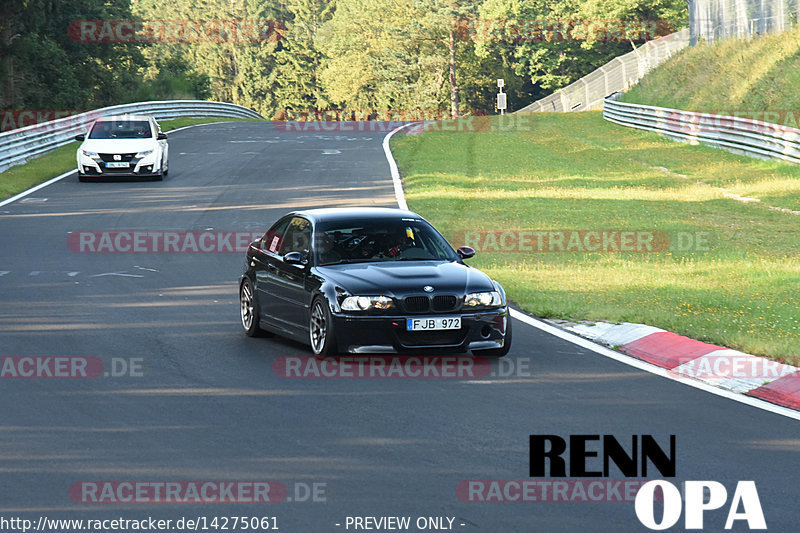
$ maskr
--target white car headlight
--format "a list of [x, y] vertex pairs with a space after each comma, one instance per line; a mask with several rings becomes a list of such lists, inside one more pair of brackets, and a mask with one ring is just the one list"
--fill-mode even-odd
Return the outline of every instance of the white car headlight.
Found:
[[383, 310], [393, 307], [393, 301], [391, 298], [384, 296], [349, 296], [342, 301], [341, 308], [347, 311], [364, 311], [372, 309], [378, 309]]
[[479, 292], [467, 294], [464, 299], [464, 305], [467, 307], [499, 307], [503, 305], [502, 298], [499, 292], [495, 291], [489, 292]]
[[153, 153], [153, 152], [152, 148], [151, 150], [147, 150], [143, 151], [137, 153], [135, 157], [139, 159], [143, 158]]
[[97, 152], [90, 151], [81, 149], [81, 152], [84, 156], [92, 158], [99, 158], [99, 156]]

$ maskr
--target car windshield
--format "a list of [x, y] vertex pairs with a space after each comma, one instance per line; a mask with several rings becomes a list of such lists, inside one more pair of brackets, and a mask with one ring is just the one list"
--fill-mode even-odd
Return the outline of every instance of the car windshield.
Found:
[[392, 218], [324, 222], [317, 224], [315, 234], [315, 260], [318, 265], [323, 265], [368, 262], [428, 260], [453, 261], [457, 259], [457, 255], [449, 244], [436, 230], [423, 220]]
[[139, 139], [152, 137], [152, 130], [149, 121], [99, 121], [94, 124], [89, 135], [89, 139]]

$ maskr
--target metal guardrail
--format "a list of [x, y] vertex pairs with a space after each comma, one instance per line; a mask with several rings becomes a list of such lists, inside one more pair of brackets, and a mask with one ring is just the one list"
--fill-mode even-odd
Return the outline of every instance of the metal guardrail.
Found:
[[688, 45], [689, 39], [689, 30], [685, 29], [645, 43], [633, 51], [613, 59], [601, 67], [569, 85], [517, 111], [517, 113], [536, 112], [559, 112], [582, 111], [599, 108], [605, 97], [619, 91], [623, 91], [639, 81], [645, 74]]
[[159, 120], [181, 117], [223, 117], [264, 119], [261, 115], [250, 109], [230, 103], [187, 100], [174, 100], [172, 101], [155, 101], [113, 106], [16, 129], [0, 134], [0, 172], [59, 147], [73, 142], [74, 136], [85, 131], [93, 121], [102, 116], [126, 114], [139, 114], [150, 115]]
[[703, 143], [737, 153], [763, 159], [778, 159], [800, 164], [800, 129], [744, 118], [642, 105], [617, 101], [618, 95], [613, 95], [603, 101], [603, 118], [617, 124], [664, 134], [674, 139], [689, 142], [693, 144]]

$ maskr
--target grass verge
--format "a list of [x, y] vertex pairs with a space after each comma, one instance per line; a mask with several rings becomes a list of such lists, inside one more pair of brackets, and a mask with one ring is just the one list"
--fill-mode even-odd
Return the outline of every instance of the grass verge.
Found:
[[[0, 200], [7, 198], [54, 177], [75, 168], [76, 163], [75, 156], [79, 143], [77, 141], [68, 145], [55, 149], [24, 164], [9, 168], [0, 174]], [[182, 118], [160, 121], [161, 130], [165, 132], [185, 126], [224, 121], [243, 121], [251, 119], [240, 119], [213, 117], [203, 118]]]
[[[521, 230], [623, 230], [662, 232], [671, 238], [668, 248], [654, 252], [550, 251], [547, 242], [542, 252], [534, 251], [502, 251], [502, 244], [478, 239], [478, 254], [469, 263], [488, 272], [505, 287], [511, 299], [536, 316], [601, 321], [645, 323], [705, 341], [795, 364], [800, 360], [800, 217], [768, 209], [766, 201], [797, 209], [800, 196], [800, 166], [756, 160], [707, 147], [677, 143], [657, 135], [604, 122], [599, 112], [564, 114], [535, 114], [509, 131], [459, 132], [427, 132], [418, 136], [394, 137], [391, 146], [399, 164], [410, 208], [427, 217], [451, 240], [466, 232]], [[765, 200], [760, 203], [743, 203], [724, 197], [725, 189]]]
[[733, 114], [794, 127], [800, 127], [800, 64], [800, 27], [786, 32], [769, 34], [753, 38], [728, 39], [712, 44], [701, 43], [696, 46], [685, 49], [646, 75], [641, 81], [622, 97], [623, 101], [685, 110], [706, 111], [729, 115]]

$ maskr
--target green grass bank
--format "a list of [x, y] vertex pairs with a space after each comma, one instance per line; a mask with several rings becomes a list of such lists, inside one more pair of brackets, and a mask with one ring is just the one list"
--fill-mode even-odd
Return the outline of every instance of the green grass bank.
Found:
[[[487, 271], [505, 286], [511, 299], [534, 315], [569, 319], [642, 322], [698, 339], [796, 364], [800, 361], [800, 217], [770, 207], [797, 208], [800, 197], [800, 167], [777, 162], [757, 160], [706, 147], [673, 142], [655, 134], [617, 126], [603, 120], [599, 112], [561, 114], [535, 114], [505, 131], [461, 132], [430, 131], [418, 136], [395, 136], [391, 145], [400, 167], [409, 206], [433, 222], [448, 239], [457, 240], [463, 232], [540, 231], [650, 231], [669, 236], [669, 247], [649, 252], [589, 251], [555, 251], [531, 249], [503, 251], [500, 243], [480, 242], [479, 253], [470, 263]], [[679, 243], [682, 235], [703, 235], [702, 243]], [[733, 193], [762, 201], [744, 203], [728, 197]]]
[[748, 38], [730, 39], [711, 44], [702, 43], [685, 49], [648, 74], [622, 97], [621, 101], [686, 110], [714, 112], [718, 114], [734, 114], [793, 127], [800, 127], [800, 29], [796, 28], [791, 31]]

